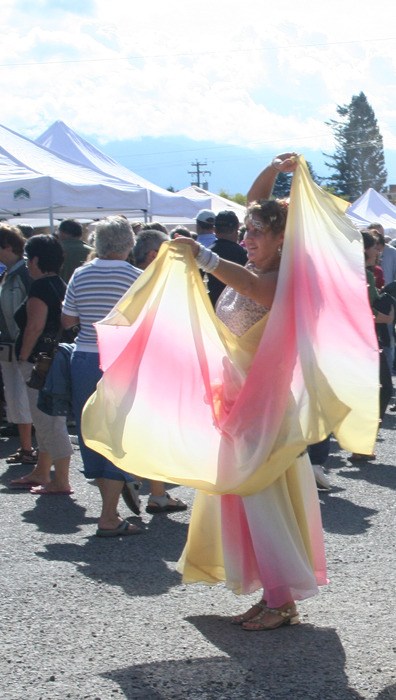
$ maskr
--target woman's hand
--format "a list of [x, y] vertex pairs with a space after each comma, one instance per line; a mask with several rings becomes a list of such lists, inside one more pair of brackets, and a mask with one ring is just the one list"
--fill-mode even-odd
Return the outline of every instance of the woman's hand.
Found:
[[247, 194], [247, 201], [248, 205], [252, 202], [270, 198], [276, 178], [279, 172], [287, 173], [291, 173], [296, 170], [298, 163], [298, 154], [294, 152], [287, 152], [275, 156], [272, 161], [257, 177], [253, 183]]
[[293, 172], [296, 170], [298, 163], [298, 154], [294, 152], [286, 153], [280, 154], [274, 157], [272, 161], [272, 165], [278, 173], [279, 172], [288, 173]]
[[198, 255], [200, 246], [194, 239], [187, 237], [180, 236], [174, 239], [173, 239], [171, 243], [172, 247], [177, 246], [175, 247], [185, 246], [185, 245], [189, 246], [193, 254], [194, 258]]

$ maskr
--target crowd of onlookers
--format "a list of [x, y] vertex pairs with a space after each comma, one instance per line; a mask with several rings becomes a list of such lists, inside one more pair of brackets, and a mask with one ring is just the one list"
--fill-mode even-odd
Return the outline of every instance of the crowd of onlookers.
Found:
[[[139, 482], [85, 445], [80, 428], [82, 409], [101, 376], [94, 323], [105, 317], [138, 277], [154, 260], [163, 242], [180, 236], [192, 237], [225, 259], [244, 266], [248, 260], [243, 241], [244, 226], [232, 209], [217, 212], [204, 209], [197, 214], [194, 231], [184, 226], [176, 226], [169, 231], [162, 223], [129, 222], [123, 215], [113, 216], [97, 222], [91, 234], [77, 221], [70, 219], [62, 221], [54, 235], [36, 235], [27, 227], [15, 227], [0, 222], [0, 353], [1, 385], [7, 422], [0, 431], [3, 436], [18, 435], [20, 443], [18, 449], [6, 458], [6, 463], [26, 465], [29, 473], [10, 482], [11, 489], [25, 489], [36, 495], [69, 495], [73, 493], [69, 467], [73, 450], [68, 429], [72, 421], [77, 433], [86, 477], [95, 481], [100, 491], [102, 506], [96, 535], [103, 537], [138, 534], [141, 530], [118, 515], [118, 503], [121, 496], [134, 513], [140, 513]], [[362, 231], [369, 296], [375, 322], [380, 350], [380, 419], [390, 404], [393, 392], [392, 375], [395, 371], [394, 309], [396, 302], [396, 248], [380, 224], [375, 222]], [[183, 502], [170, 496], [163, 483], [152, 481], [146, 509], [148, 513], [171, 512], [187, 509]], [[318, 488], [328, 489], [332, 486], [323, 468], [329, 453], [329, 439], [309, 448]], [[54, 355], [44, 388], [37, 388], [31, 378], [38, 352]], [[211, 302], [215, 305], [225, 285], [212, 275], [204, 274], [204, 280]], [[353, 454], [350, 461], [373, 460], [375, 455]], [[37, 447], [32, 443], [33, 430]]]

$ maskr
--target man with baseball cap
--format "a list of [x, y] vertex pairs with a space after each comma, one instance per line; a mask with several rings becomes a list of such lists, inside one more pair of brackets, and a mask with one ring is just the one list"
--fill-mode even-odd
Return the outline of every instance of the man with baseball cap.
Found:
[[197, 242], [206, 247], [211, 247], [217, 240], [216, 236], [214, 232], [215, 214], [212, 210], [207, 209], [203, 209], [198, 212], [196, 219], [196, 224]]
[[[247, 261], [247, 254], [244, 248], [238, 242], [238, 232], [240, 223], [237, 216], [233, 210], [222, 210], [216, 215], [214, 225], [217, 238], [216, 242], [211, 246], [211, 250], [219, 255], [219, 257], [236, 263], [244, 266]], [[208, 278], [207, 285], [211, 302], [214, 307], [217, 300], [226, 285], [213, 276], [208, 273]]]

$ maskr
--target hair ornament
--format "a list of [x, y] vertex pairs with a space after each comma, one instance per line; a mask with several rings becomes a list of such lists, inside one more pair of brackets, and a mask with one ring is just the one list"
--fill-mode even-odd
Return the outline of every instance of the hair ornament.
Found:
[[257, 217], [251, 213], [247, 216], [246, 221], [246, 225], [252, 227], [257, 230], [262, 231], [266, 230], [266, 224]]
[[283, 209], [287, 212], [288, 210], [289, 205], [290, 201], [290, 198], [283, 198], [281, 199], [275, 199], [275, 202]]

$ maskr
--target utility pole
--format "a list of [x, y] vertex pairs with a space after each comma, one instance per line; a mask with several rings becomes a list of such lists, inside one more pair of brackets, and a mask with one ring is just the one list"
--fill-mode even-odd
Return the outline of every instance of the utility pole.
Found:
[[191, 183], [191, 185], [201, 187], [207, 190], [208, 188], [208, 184], [206, 181], [201, 184], [201, 176], [206, 175], [211, 175], [211, 172], [207, 170], [201, 170], [201, 167], [205, 167], [208, 163], [201, 163], [197, 160], [190, 165], [196, 169], [193, 171], [188, 171], [188, 174], [194, 175], [196, 177], [196, 181]]

